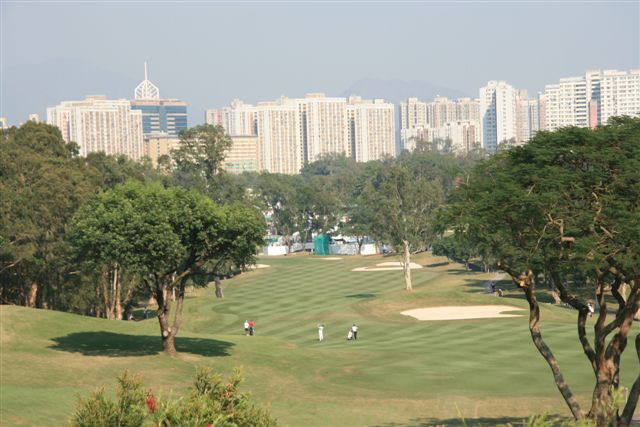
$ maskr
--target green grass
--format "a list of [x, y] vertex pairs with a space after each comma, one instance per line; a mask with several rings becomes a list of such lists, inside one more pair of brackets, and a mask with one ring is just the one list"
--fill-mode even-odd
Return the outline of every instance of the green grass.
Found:
[[[271, 268], [256, 270], [224, 282], [225, 300], [216, 299], [211, 288], [190, 293], [185, 305], [184, 323], [176, 342], [180, 355], [173, 359], [160, 354], [159, 328], [155, 319], [139, 322], [120, 322], [1, 305], [0, 425], [63, 425], [70, 417], [78, 395], [85, 395], [98, 386], [113, 388], [115, 377], [125, 369], [142, 374], [146, 386], [164, 395], [183, 393], [190, 385], [197, 366], [209, 366], [225, 374], [240, 365], [246, 378], [245, 388], [251, 390], [257, 402], [269, 408], [282, 424], [294, 426], [406, 426], [459, 423], [460, 417], [487, 425], [520, 419], [535, 411], [570, 415], [555, 387], [547, 365], [531, 344], [526, 317], [517, 318], [423, 322], [398, 314], [405, 309], [440, 305], [511, 304], [525, 309], [526, 303], [515, 289], [501, 299], [483, 293], [483, 283], [494, 275], [468, 272], [454, 264], [447, 265], [425, 255], [416, 261], [430, 267], [412, 271], [415, 292], [403, 292], [402, 272], [352, 272], [353, 268], [383, 262], [381, 257], [354, 257], [336, 261], [304, 256], [260, 259]], [[560, 361], [565, 377], [583, 404], [587, 406], [594, 380], [576, 336], [575, 311], [542, 305], [542, 333]], [[623, 357], [622, 383], [628, 385], [639, 370], [631, 346]], [[241, 326], [245, 318], [256, 321], [256, 336], [245, 337]], [[360, 326], [357, 343], [344, 339], [352, 322]], [[325, 341], [318, 344], [316, 324], [325, 324]]]

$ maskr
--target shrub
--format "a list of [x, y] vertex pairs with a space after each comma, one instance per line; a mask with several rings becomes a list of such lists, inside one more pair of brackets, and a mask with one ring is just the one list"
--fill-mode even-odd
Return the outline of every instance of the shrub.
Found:
[[103, 389], [97, 390], [87, 399], [79, 399], [78, 407], [70, 423], [75, 427], [137, 427], [141, 426], [176, 427], [203, 427], [207, 426], [226, 427], [248, 426], [255, 427], [274, 427], [278, 424], [266, 411], [257, 407], [251, 403], [249, 394], [239, 392], [238, 387], [242, 380], [240, 372], [236, 369], [227, 384], [220, 376], [207, 369], [199, 369], [196, 375], [194, 388], [188, 395], [175, 400], [161, 400], [149, 391], [143, 390], [139, 376], [132, 376], [126, 372], [118, 378], [118, 387], [115, 401], [106, 397]]

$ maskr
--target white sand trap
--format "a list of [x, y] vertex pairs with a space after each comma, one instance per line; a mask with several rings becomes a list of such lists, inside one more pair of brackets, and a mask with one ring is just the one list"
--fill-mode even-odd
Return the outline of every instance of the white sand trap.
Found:
[[341, 260], [344, 258], [338, 257], [323, 257], [321, 258], [317, 258], [315, 259], [328, 260], [332, 261], [335, 260]]
[[414, 309], [401, 312], [402, 315], [410, 316], [420, 320], [452, 320], [469, 319], [492, 318], [521, 317], [519, 314], [501, 314], [505, 311], [525, 310], [519, 307], [502, 305], [485, 305], [481, 306], [447, 306], [426, 308]]
[[[361, 267], [355, 268], [351, 271], [384, 271], [403, 270], [402, 266], [400, 262], [385, 262], [377, 264], [375, 267]], [[420, 264], [414, 263], [410, 263], [409, 266], [411, 270], [415, 269], [419, 269], [424, 268]]]
[[271, 265], [263, 264], [256, 264], [250, 267], [250, 268], [254, 269], [269, 268], [270, 266]]

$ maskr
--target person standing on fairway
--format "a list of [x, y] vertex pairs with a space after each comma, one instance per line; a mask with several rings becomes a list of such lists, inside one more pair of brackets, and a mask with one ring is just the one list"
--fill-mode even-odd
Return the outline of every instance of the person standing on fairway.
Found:
[[319, 342], [322, 342], [323, 340], [323, 334], [324, 326], [323, 324], [319, 324], [318, 327], [318, 338]]
[[356, 324], [354, 323], [351, 328], [351, 330], [353, 334], [353, 339], [356, 340], [357, 340], [357, 336], [358, 328]]
[[255, 324], [253, 320], [250, 320], [249, 323], [249, 335], [252, 336], [254, 335], [255, 328]]
[[248, 336], [249, 336], [249, 323], [247, 319], [246, 321], [245, 319], [243, 327], [244, 326], [245, 335]]

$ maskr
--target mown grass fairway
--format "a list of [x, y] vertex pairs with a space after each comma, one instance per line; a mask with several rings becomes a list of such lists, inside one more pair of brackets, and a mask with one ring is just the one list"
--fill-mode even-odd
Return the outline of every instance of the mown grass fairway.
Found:
[[[260, 259], [271, 267], [257, 270], [224, 282], [225, 300], [215, 299], [212, 288], [192, 293], [185, 303], [185, 321], [176, 341], [179, 356], [173, 360], [160, 354], [159, 328], [155, 319], [139, 322], [118, 322], [1, 305], [1, 425], [62, 425], [70, 418], [77, 394], [86, 395], [99, 385], [112, 389], [117, 375], [126, 369], [143, 374], [145, 385], [164, 395], [188, 389], [197, 366], [209, 366], [226, 375], [236, 366], [241, 367], [256, 401], [271, 410], [284, 426], [391, 426], [459, 423], [460, 417], [490, 425], [522, 418], [535, 411], [570, 415], [553, 383], [549, 369], [530, 341], [526, 317], [515, 318], [424, 322], [398, 314], [405, 309], [445, 305], [506, 304], [527, 307], [516, 290], [502, 299], [484, 294], [483, 283], [494, 275], [467, 272], [458, 265], [442, 263], [443, 259], [423, 255], [415, 260], [428, 268], [412, 271], [414, 293], [403, 292], [402, 271], [352, 272], [353, 268], [395, 259], [377, 257], [333, 259], [305, 256]], [[567, 381], [586, 406], [594, 380], [575, 333], [575, 311], [545, 305], [542, 309], [542, 332], [559, 360]], [[622, 383], [628, 386], [639, 369], [632, 345], [622, 359]], [[241, 325], [246, 318], [256, 321], [256, 336], [245, 337]], [[353, 322], [361, 328], [356, 342], [346, 340], [346, 333]], [[325, 342], [317, 343], [317, 323], [325, 324]]]

